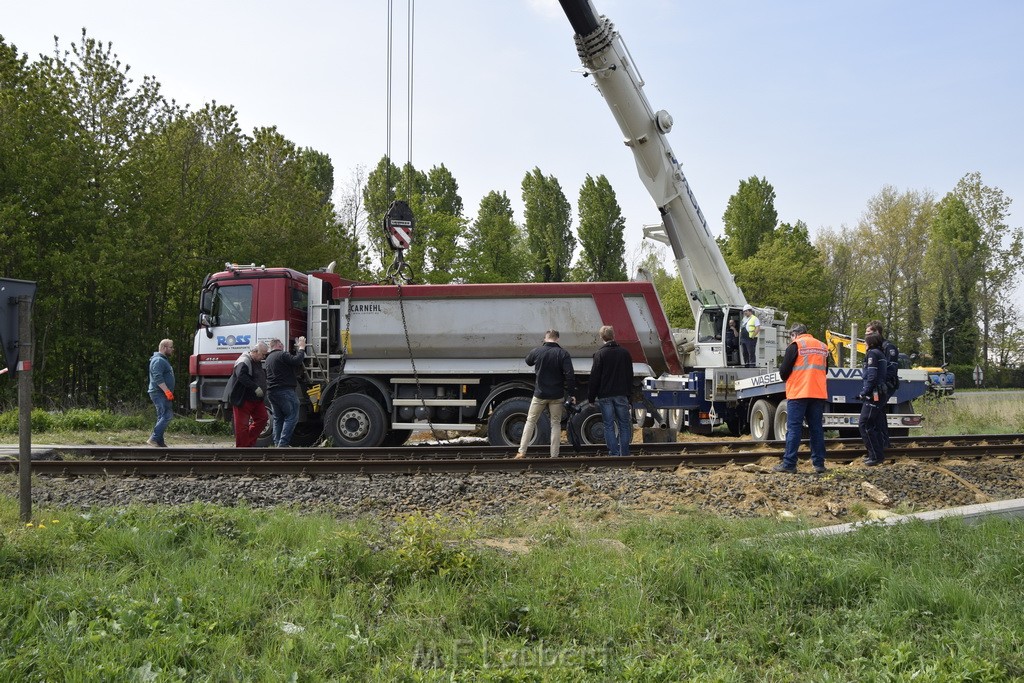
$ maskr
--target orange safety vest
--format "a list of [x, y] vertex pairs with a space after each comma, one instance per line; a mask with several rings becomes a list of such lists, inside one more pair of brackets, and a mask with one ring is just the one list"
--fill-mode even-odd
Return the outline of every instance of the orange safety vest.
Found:
[[798, 347], [798, 356], [791, 373], [786, 381], [786, 399], [829, 398], [826, 384], [827, 364], [827, 349], [826, 345], [809, 334], [804, 334], [799, 336], [794, 340]]

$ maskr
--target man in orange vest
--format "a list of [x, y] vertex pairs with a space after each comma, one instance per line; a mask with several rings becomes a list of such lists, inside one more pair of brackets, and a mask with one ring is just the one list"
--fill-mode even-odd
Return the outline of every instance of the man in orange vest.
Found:
[[826, 472], [823, 417], [828, 397], [826, 382], [828, 353], [826, 345], [809, 334], [804, 324], [795, 323], [790, 330], [791, 343], [787, 348], [779, 372], [786, 385], [787, 427], [785, 452], [782, 463], [773, 468], [775, 472], [797, 473], [797, 454], [804, 420], [809, 428], [811, 457], [815, 473], [820, 474]]

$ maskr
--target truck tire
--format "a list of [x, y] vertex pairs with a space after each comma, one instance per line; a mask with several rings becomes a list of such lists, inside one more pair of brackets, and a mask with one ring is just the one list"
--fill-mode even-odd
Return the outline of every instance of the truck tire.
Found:
[[320, 440], [323, 435], [323, 423], [318, 419], [304, 422], [301, 421], [296, 424], [291, 441], [291, 445], [299, 447], [310, 447], [316, 444]]
[[756, 441], [767, 441], [772, 439], [773, 429], [773, 422], [775, 411], [775, 407], [773, 403], [764, 399], [758, 399], [752, 406], [750, 420], [750, 429], [752, 438]]
[[[488, 441], [490, 445], [519, 448], [528, 413], [531, 399], [527, 398], [512, 398], [501, 403], [493, 411], [488, 421]], [[534, 435], [529, 445], [545, 444], [550, 442], [550, 420], [546, 411], [540, 415]]]
[[774, 429], [774, 438], [778, 440], [785, 440], [787, 435], [788, 427], [788, 401], [784, 399], [776, 407], [773, 421]]
[[381, 446], [388, 447], [398, 447], [404, 445], [412, 434], [412, 429], [392, 429], [387, 431], [382, 441]]
[[255, 446], [263, 448], [268, 447], [273, 445], [273, 407], [269, 400], [264, 401], [267, 413], [268, 419], [261, 433], [257, 438]]
[[582, 445], [586, 445], [601, 446], [605, 445], [603, 416], [600, 409], [596, 406], [586, 406], [576, 415], [572, 418], [574, 427], [579, 434]]
[[368, 396], [356, 393], [340, 395], [332, 401], [326, 412], [324, 428], [326, 433], [337, 447], [375, 447], [380, 445], [387, 430], [386, 418], [381, 405]]

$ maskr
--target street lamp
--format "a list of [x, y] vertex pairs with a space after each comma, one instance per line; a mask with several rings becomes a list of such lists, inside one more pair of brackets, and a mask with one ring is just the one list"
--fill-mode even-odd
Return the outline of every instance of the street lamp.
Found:
[[955, 328], [949, 328], [943, 333], [942, 338], [942, 344], [943, 356], [941, 365], [944, 367], [947, 361], [946, 350], [946, 335], [950, 332], [954, 331]]

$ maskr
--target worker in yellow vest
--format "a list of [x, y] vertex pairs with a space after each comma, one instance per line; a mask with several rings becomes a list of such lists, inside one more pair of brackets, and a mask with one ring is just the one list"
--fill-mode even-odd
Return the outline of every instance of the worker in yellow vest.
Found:
[[744, 357], [744, 363], [746, 367], [755, 367], [756, 363], [756, 355], [757, 339], [762, 329], [761, 323], [755, 314], [752, 307], [749, 304], [744, 306], [740, 332], [740, 344], [742, 348]]
[[782, 462], [773, 469], [778, 472], [793, 473], [797, 471], [797, 452], [801, 438], [802, 429], [805, 420], [809, 430], [811, 458], [815, 474], [826, 473], [823, 417], [828, 397], [826, 380], [828, 351], [826, 345], [809, 334], [805, 325], [796, 322], [791, 328], [790, 335], [791, 342], [787, 348], [778, 374], [786, 383], [786, 404], [787, 418], [786, 447]]

